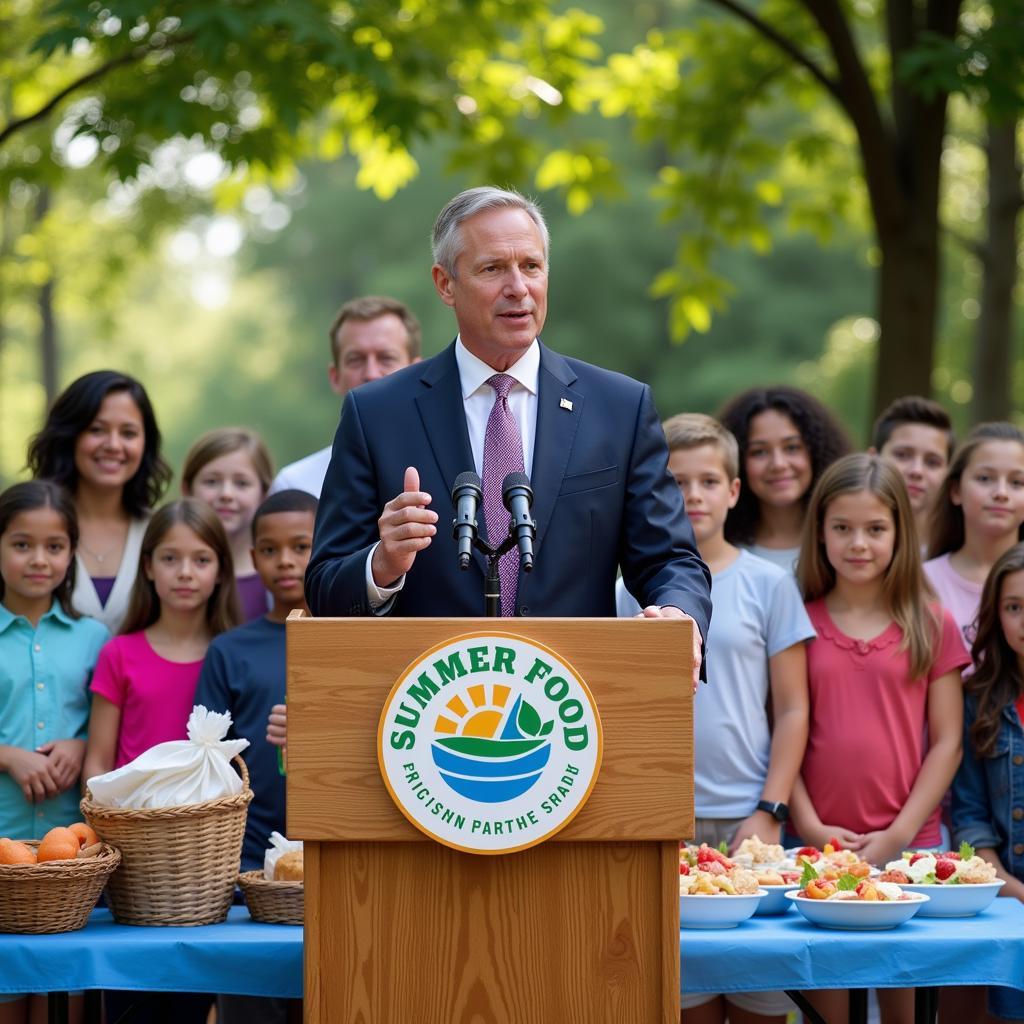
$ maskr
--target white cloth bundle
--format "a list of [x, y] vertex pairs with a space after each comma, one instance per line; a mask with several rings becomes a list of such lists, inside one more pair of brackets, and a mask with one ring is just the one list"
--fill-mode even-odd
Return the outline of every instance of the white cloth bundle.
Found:
[[129, 763], [108, 773], [88, 779], [87, 784], [95, 802], [106, 806], [137, 809], [179, 806], [199, 803], [240, 793], [242, 781], [230, 760], [250, 745], [247, 739], [224, 740], [232, 721], [230, 714], [212, 712], [200, 704], [193, 708], [187, 724], [188, 739], [157, 744]]
[[264, 878], [273, 882], [275, 875], [275, 870], [278, 859], [285, 853], [303, 850], [303, 843], [299, 841], [291, 841], [274, 830], [270, 836], [271, 847], [266, 850], [265, 855]]

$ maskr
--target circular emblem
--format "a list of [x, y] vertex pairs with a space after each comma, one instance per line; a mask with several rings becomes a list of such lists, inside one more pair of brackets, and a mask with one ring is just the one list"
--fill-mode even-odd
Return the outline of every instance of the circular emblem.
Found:
[[571, 665], [547, 647], [519, 636], [494, 632], [479, 632], [454, 638], [426, 652], [403, 672], [385, 702], [378, 729], [378, 758], [384, 782], [402, 813], [419, 829], [441, 843], [466, 852], [497, 854], [521, 850], [542, 842], [568, 824], [586, 802], [596, 780], [603, 752], [599, 714], [589, 689]]

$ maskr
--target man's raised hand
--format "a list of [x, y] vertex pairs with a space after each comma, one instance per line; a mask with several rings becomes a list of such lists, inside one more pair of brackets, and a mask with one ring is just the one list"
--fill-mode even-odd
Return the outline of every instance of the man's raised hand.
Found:
[[418, 470], [412, 466], [405, 470], [402, 493], [387, 503], [378, 522], [380, 542], [373, 554], [371, 568], [374, 581], [379, 588], [393, 585], [412, 567], [417, 553], [428, 546], [436, 532], [437, 514], [426, 507], [432, 500], [428, 493], [421, 491]]

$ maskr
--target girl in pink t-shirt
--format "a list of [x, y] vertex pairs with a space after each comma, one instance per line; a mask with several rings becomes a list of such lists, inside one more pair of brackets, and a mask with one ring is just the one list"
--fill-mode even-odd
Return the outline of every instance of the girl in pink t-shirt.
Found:
[[794, 801], [794, 821], [804, 841], [820, 845], [833, 836], [874, 864], [883, 864], [913, 846], [937, 846], [940, 842], [938, 805], [959, 764], [962, 717], [960, 670], [968, 661], [950, 615], [936, 606], [922, 572], [907, 491], [897, 470], [877, 456], [859, 454], [842, 458], [825, 472], [812, 498], [801, 551], [800, 583], [817, 638], [808, 644], [808, 672], [811, 701], [809, 740]]
[[[857, 453], [838, 460], [822, 476], [810, 501], [799, 563], [799, 581], [817, 637], [807, 647], [810, 717], [808, 745], [792, 797], [792, 819], [803, 841], [820, 847], [834, 837], [872, 864], [883, 865], [908, 849], [940, 845], [939, 804], [960, 762], [962, 717], [960, 670], [968, 661], [951, 616], [936, 604], [922, 573], [913, 515], [905, 485], [897, 469], [878, 456]], [[878, 992], [883, 1021], [903, 1019], [910, 997], [904, 992]], [[831, 993], [813, 997], [828, 1020], [845, 1020], [843, 1001]]]
[[934, 507], [932, 538], [924, 571], [941, 602], [952, 614], [959, 627], [966, 651], [972, 647], [982, 587], [991, 569], [1000, 556], [1024, 538], [1024, 432], [1006, 421], [977, 425], [956, 450]]
[[195, 499], [183, 499], [164, 506], [151, 518], [142, 543], [139, 568], [122, 632], [102, 649], [91, 684], [93, 698], [83, 779], [104, 773], [129, 762], [157, 743], [184, 738], [202, 662], [211, 638], [237, 624], [240, 618], [229, 543], [218, 517], [208, 505]]

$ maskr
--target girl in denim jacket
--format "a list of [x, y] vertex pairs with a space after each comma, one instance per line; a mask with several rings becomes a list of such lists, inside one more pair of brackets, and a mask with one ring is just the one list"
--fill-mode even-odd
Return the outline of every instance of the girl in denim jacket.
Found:
[[[1000, 895], [1024, 900], [1024, 670], [1024, 544], [1017, 544], [996, 561], [984, 585], [972, 653], [977, 670], [965, 683], [965, 707], [963, 759], [953, 784], [952, 817], [957, 841], [970, 843], [978, 854], [994, 864], [1000, 877], [1006, 881]], [[1017, 1020], [1024, 1018], [1024, 990], [989, 988], [989, 1012], [1000, 1019]]]

